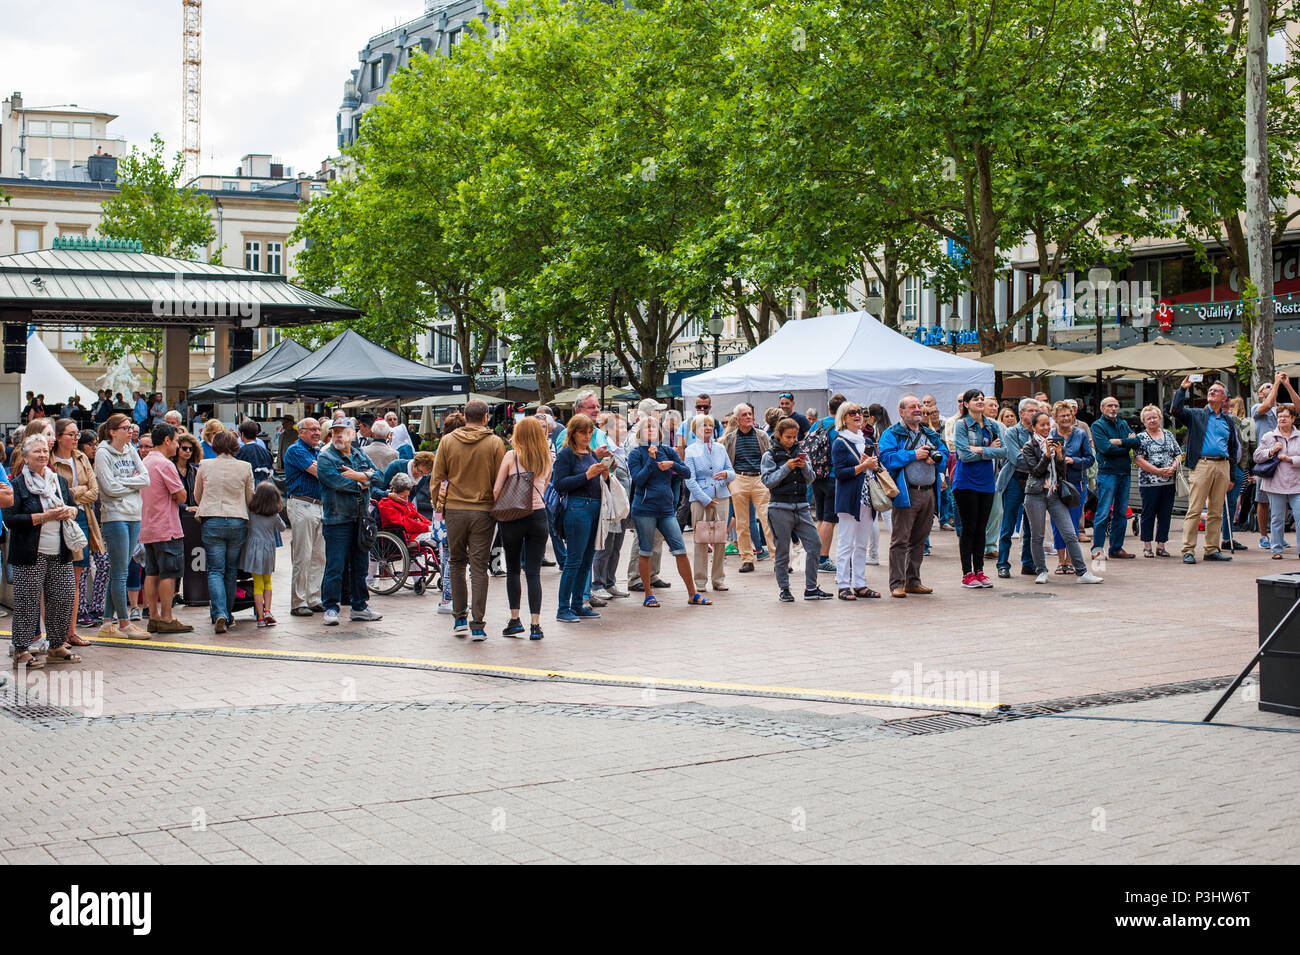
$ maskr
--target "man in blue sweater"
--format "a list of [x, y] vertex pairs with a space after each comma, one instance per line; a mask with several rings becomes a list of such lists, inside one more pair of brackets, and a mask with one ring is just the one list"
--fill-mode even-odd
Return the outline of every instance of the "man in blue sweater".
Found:
[[1130, 451], [1139, 448], [1139, 441], [1130, 426], [1118, 417], [1119, 401], [1112, 396], [1103, 399], [1100, 406], [1101, 416], [1091, 425], [1094, 445], [1098, 459], [1097, 488], [1097, 505], [1094, 521], [1092, 559], [1100, 558], [1109, 531], [1109, 554], [1111, 558], [1128, 559], [1136, 556], [1123, 550], [1126, 527], [1126, 517], [1131, 481]]
[[1230, 463], [1238, 458], [1238, 434], [1233, 416], [1225, 410], [1227, 395], [1225, 387], [1217, 382], [1211, 385], [1207, 393], [1207, 408], [1192, 408], [1187, 405], [1191, 383], [1190, 378], [1185, 378], [1174, 395], [1171, 409], [1173, 417], [1187, 426], [1185, 454], [1190, 475], [1190, 491], [1183, 531], [1182, 553], [1184, 564], [1195, 564], [1195, 547], [1202, 506], [1206, 507], [1204, 555], [1205, 561], [1230, 561], [1233, 557], [1220, 552], [1221, 516], [1230, 483]]

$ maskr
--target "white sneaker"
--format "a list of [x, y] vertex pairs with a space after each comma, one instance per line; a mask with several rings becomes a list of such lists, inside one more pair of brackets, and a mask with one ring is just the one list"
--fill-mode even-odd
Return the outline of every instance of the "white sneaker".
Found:
[[143, 619], [141, 608], [137, 607], [132, 607], [129, 611], [129, 621], [139, 621]]
[[1045, 571], [1038, 574], [1035, 579], [1035, 584], [1043, 585], [1042, 584], [1047, 584], [1049, 575], [1046, 571]]
[[875, 566], [879, 566], [879, 561], [878, 557], [872, 556], [868, 556], [864, 561], [865, 565]]
[[1100, 584], [1103, 582], [1103, 578], [1095, 575], [1089, 571], [1081, 576], [1077, 577], [1077, 581], [1082, 584]]
[[448, 602], [441, 602], [438, 604], [437, 613], [450, 615], [454, 612], [452, 604], [449, 600]]
[[337, 609], [326, 610], [324, 617], [324, 626], [337, 626], [339, 623], [339, 613]]
[[128, 626], [120, 629], [120, 635], [125, 638], [146, 640], [151, 639], [151, 635], [145, 629], [138, 626], [133, 622], [128, 622]]
[[382, 619], [382, 614], [376, 612], [368, 608], [365, 608], [359, 611], [353, 610], [350, 615], [350, 620], [355, 621], [377, 621]]
[[608, 601], [608, 600], [613, 599], [612, 593], [608, 590], [604, 588], [600, 588], [592, 591], [592, 596]]
[[1097, 556], [1092, 559], [1092, 570], [1103, 574], [1107, 568], [1106, 558], [1103, 556]]

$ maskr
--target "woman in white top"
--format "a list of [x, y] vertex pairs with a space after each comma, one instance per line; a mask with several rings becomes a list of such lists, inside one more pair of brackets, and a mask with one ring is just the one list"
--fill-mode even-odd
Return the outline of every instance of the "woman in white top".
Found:
[[[690, 496], [691, 526], [697, 530], [701, 521], [727, 521], [730, 493], [728, 484], [736, 480], [736, 473], [724, 447], [714, 440], [712, 415], [698, 414], [691, 421], [691, 431], [697, 439], [686, 448], [684, 462], [692, 474], [683, 480]], [[708, 565], [708, 552], [711, 545], [713, 554], [711, 579], [714, 591], [728, 590], [725, 575], [725, 543], [708, 544], [700, 541], [697, 532], [693, 555], [694, 580], [697, 591], [705, 590]]]
[[551, 459], [545, 427], [536, 417], [526, 417], [516, 425], [512, 438], [512, 448], [504, 455], [494, 486], [494, 497], [499, 499], [511, 474], [532, 472], [532, 513], [514, 520], [500, 522], [499, 526], [505, 554], [507, 590], [511, 616], [502, 636], [513, 637], [522, 634], [520, 569], [522, 564], [527, 583], [531, 618], [530, 639], [537, 640], [544, 637], [540, 624], [542, 589], [540, 578], [541, 563], [549, 535], [547, 516], [543, 496], [551, 471]]
[[142, 511], [141, 489], [151, 484], [149, 474], [130, 438], [135, 429], [132, 420], [124, 414], [113, 414], [103, 426], [95, 460], [95, 474], [99, 485], [101, 532], [110, 556], [110, 598], [112, 611], [98, 633], [102, 637], [126, 636], [137, 639], [147, 639], [146, 631], [130, 622], [126, 583], [131, 559], [139, 537]]

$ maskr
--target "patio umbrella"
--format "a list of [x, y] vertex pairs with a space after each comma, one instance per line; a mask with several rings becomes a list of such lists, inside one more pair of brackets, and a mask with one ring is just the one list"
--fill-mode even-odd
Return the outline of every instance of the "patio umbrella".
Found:
[[469, 393], [462, 395], [447, 395], [431, 396], [406, 403], [407, 408], [425, 407], [430, 408], [459, 407], [474, 399], [482, 401], [490, 406], [507, 403], [506, 399], [478, 393]]
[[1195, 346], [1164, 337], [1122, 348], [1104, 350], [1099, 354], [1089, 355], [1055, 366], [1054, 373], [1068, 376], [1083, 375], [1118, 369], [1131, 370], [1159, 377], [1179, 373], [1230, 368], [1236, 363], [1218, 347]]
[[1035, 378], [1053, 373], [1058, 365], [1077, 360], [1080, 356], [1079, 352], [1053, 348], [1039, 345], [1027, 345], [1006, 350], [1000, 353], [984, 356], [978, 356], [976, 360], [991, 364], [995, 371], [1003, 374]]

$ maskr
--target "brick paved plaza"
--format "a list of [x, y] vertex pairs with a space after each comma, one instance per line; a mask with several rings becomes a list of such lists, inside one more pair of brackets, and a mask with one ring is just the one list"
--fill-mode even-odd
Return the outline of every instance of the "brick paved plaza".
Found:
[[[533, 643], [499, 637], [506, 616], [504, 580], [492, 580], [487, 643], [456, 640], [433, 595], [375, 598], [384, 621], [327, 628], [281, 609], [278, 627], [213, 636], [205, 608], [177, 609], [197, 630], [179, 642], [190, 646], [382, 657], [390, 666], [241, 657], [124, 646], [92, 646], [74, 682], [29, 673], [26, 716], [0, 720], [7, 804], [0, 814], [0, 855], [8, 862], [588, 861], [1269, 862], [1296, 858], [1300, 814], [1286, 798], [1298, 783], [1295, 735], [1196, 724], [1218, 696], [1199, 682], [1236, 673], [1257, 644], [1254, 577], [1283, 569], [1255, 549], [1222, 566], [1156, 560], [1112, 561], [1103, 587], [1083, 587], [1056, 575], [1045, 588], [1019, 576], [985, 591], [960, 590], [954, 535], [937, 531], [924, 574], [935, 595], [865, 602], [778, 603], [769, 561], [750, 576], [734, 573], [712, 608], [687, 608], [679, 580], [653, 611], [630, 599], [613, 602], [600, 622], [564, 625], [544, 610], [545, 640]], [[1001, 722], [962, 717], [937, 733], [924, 708], [825, 701], [839, 692], [928, 695], [911, 675], [951, 672], [976, 676], [972, 686], [1010, 707], [1188, 682], [1177, 694]], [[1257, 710], [1248, 684], [1217, 721], [1295, 730], [1300, 722]], [[424, 668], [457, 664], [579, 674], [566, 680], [517, 679]], [[662, 689], [658, 681], [739, 684], [736, 693]], [[287, 545], [276, 576], [277, 602], [287, 604]], [[558, 570], [543, 571], [548, 608], [553, 608]], [[799, 688], [815, 699], [785, 699], [780, 688]], [[881, 588], [883, 568], [869, 568], [868, 583]], [[66, 806], [53, 823], [39, 805]]]

